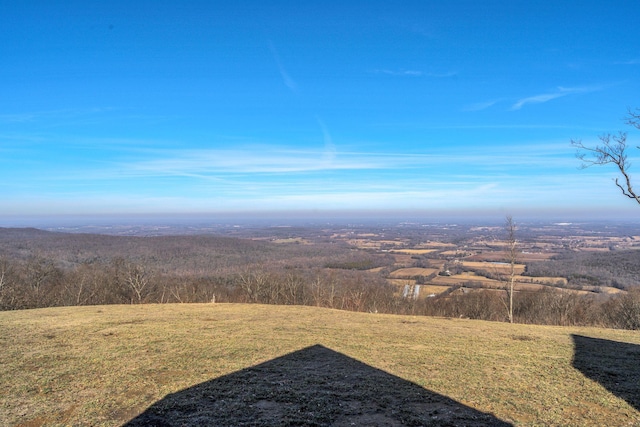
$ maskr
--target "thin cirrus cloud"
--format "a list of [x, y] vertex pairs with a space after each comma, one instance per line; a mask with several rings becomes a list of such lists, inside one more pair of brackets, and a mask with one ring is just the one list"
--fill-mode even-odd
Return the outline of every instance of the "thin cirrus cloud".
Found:
[[479, 111], [485, 110], [493, 106], [499, 102], [498, 100], [491, 100], [493, 101], [482, 102], [471, 104], [464, 107], [463, 110], [468, 112]]
[[298, 85], [291, 77], [284, 66], [277, 51], [273, 42], [269, 39], [269, 48], [271, 52], [273, 58], [277, 66], [283, 82], [293, 93], [297, 93], [298, 89]]
[[436, 73], [429, 73], [425, 74], [429, 77], [436, 78], [449, 78], [458, 76], [458, 72], [454, 71], [448, 71], [450, 72]]
[[[194, 204], [193, 209], [217, 209], [219, 205], [229, 209], [250, 209], [256, 206], [274, 208], [318, 207], [347, 208], [382, 208], [386, 206], [441, 207], [480, 205], [495, 197], [517, 198], [521, 194], [543, 198], [538, 188], [546, 182], [552, 186], [562, 181], [564, 187], [571, 187], [564, 175], [568, 168], [563, 148], [538, 144], [508, 148], [496, 146], [467, 150], [464, 154], [441, 148], [428, 153], [336, 151], [327, 132], [325, 146], [306, 150], [283, 147], [253, 145], [235, 149], [177, 150], [142, 150], [128, 153], [129, 158], [104, 164], [105, 168], [88, 171], [70, 171], [47, 180], [47, 192], [60, 190], [61, 181], [72, 180], [77, 192], [93, 188], [128, 188], [121, 196], [135, 200], [144, 199], [146, 208], [157, 202], [154, 198], [167, 196], [166, 185], [179, 187], [184, 197], [193, 197], [178, 205]], [[544, 166], [548, 171], [547, 177], [523, 181], [521, 176], [529, 171], [538, 175]], [[124, 199], [120, 205], [137, 209]], [[119, 197], [107, 191], [105, 197]], [[325, 179], [328, 172], [334, 179]], [[331, 155], [327, 162], [327, 149]], [[584, 188], [584, 180], [578, 184]]]
[[546, 102], [573, 94], [593, 92], [602, 89], [601, 87], [597, 87], [577, 87], [573, 88], [563, 87], [558, 87], [556, 91], [532, 96], [520, 99], [512, 105], [511, 110], [519, 110], [524, 106], [530, 104], [537, 104]]
[[327, 170], [345, 170], [386, 169], [418, 162], [415, 156], [392, 156], [385, 154], [336, 152], [334, 147], [327, 145], [324, 150], [288, 150], [264, 149], [230, 150], [198, 150], [164, 153], [163, 158], [122, 164], [131, 174], [150, 174], [154, 175], [171, 174], [178, 174], [182, 175], [204, 173], [249, 174], [300, 173]]
[[623, 61], [620, 61], [614, 62], [614, 64], [619, 65], [640, 65], [640, 58], [636, 58], [634, 59], [627, 60]]
[[324, 143], [323, 159], [327, 164], [331, 164], [334, 160], [336, 158], [337, 150], [330, 133], [325, 123], [320, 117], [315, 117], [318, 123], [322, 130]]
[[377, 74], [384, 74], [394, 76], [420, 77], [424, 75], [423, 71], [415, 70], [406, 70], [400, 69], [402, 70], [381, 69], [377, 69], [372, 71]]
[[422, 76], [434, 78], [447, 78], [454, 77], [458, 75], [458, 73], [454, 71], [442, 72], [443, 73], [424, 72], [420, 70], [410, 69], [401, 69], [397, 70], [389, 69], [374, 69], [373, 73], [393, 76], [408, 77], [422, 77]]
[[532, 168], [541, 167], [549, 168], [559, 162], [564, 166], [566, 154], [564, 150], [546, 149], [540, 146], [520, 147], [522, 151], [510, 149], [507, 153], [501, 147], [487, 148], [479, 152], [468, 151], [463, 155], [442, 150], [426, 153], [407, 153], [352, 151], [338, 151], [334, 146], [324, 124], [319, 120], [325, 134], [325, 146], [321, 149], [310, 150], [270, 147], [247, 147], [243, 149], [179, 150], [162, 150], [146, 153], [145, 160], [132, 159], [114, 163], [114, 168], [120, 177], [149, 176], [178, 176], [207, 179], [212, 176], [260, 174], [282, 174], [291, 175], [329, 171], [378, 171], [438, 169], [445, 165], [467, 164], [478, 170], [485, 170], [497, 168], [528, 167]]
[[0, 114], [0, 123], [29, 123], [44, 120], [54, 120], [58, 121], [68, 119], [73, 119], [108, 112], [109, 112], [113, 109], [107, 108], [78, 108], [74, 109], [61, 109], [53, 110], [31, 111], [16, 113], [12, 113]]

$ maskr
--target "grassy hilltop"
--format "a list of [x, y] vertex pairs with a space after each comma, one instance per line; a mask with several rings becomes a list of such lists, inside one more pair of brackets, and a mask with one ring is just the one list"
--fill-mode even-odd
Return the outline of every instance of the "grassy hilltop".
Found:
[[169, 304], [161, 305], [89, 306], [0, 312], [0, 425], [90, 425], [119, 426], [133, 420], [130, 425], [171, 420], [184, 425], [239, 425], [401, 425], [486, 425], [506, 425], [626, 426], [640, 424], [640, 336], [637, 332], [587, 328], [548, 327], [464, 320], [358, 313], [308, 307], [228, 304]]

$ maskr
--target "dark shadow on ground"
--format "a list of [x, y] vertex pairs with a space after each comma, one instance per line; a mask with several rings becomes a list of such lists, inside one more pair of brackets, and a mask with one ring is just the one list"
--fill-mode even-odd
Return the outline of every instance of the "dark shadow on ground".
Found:
[[598, 382], [612, 393], [626, 401], [636, 409], [640, 411], [640, 345], [613, 341], [576, 335], [572, 335], [574, 343], [574, 353], [573, 366], [580, 371], [587, 377]]
[[453, 400], [320, 345], [315, 345], [231, 374], [205, 382], [167, 396], [153, 405], [125, 426], [371, 426], [511, 426], [492, 415], [478, 411]]

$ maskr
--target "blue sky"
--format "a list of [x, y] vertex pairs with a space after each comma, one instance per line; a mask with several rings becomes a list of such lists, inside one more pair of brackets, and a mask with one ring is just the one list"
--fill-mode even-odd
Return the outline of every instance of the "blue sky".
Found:
[[[219, 212], [386, 210], [527, 215], [635, 215], [640, 207], [621, 196], [612, 182], [616, 170], [604, 167], [580, 170], [570, 139], [595, 143], [599, 134], [626, 129], [622, 119], [628, 107], [640, 107], [640, 2], [634, 1], [298, 1], [108, 1], [0, 1], [0, 193], [0, 217], [35, 215], [173, 214]], [[630, 130], [630, 142], [638, 144], [638, 132]]]

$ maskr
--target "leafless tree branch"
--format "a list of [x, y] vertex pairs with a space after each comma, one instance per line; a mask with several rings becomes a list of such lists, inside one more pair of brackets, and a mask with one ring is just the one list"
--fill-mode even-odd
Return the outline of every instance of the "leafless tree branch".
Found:
[[[640, 205], [640, 194], [636, 193], [633, 187], [629, 171], [632, 164], [628, 161], [627, 149], [628, 151], [627, 132], [620, 132], [617, 134], [606, 134], [599, 136], [601, 144], [592, 147], [584, 145], [581, 140], [572, 140], [571, 144], [577, 149], [576, 156], [582, 162], [581, 168], [587, 168], [593, 166], [600, 166], [610, 164], [614, 164], [618, 169], [622, 177], [618, 177], [614, 179], [615, 184], [621, 191], [623, 195], [636, 201]], [[629, 109], [627, 117], [625, 119], [625, 123], [640, 130], [640, 109], [633, 110]]]
[[627, 112], [627, 116], [625, 118], [625, 123], [638, 129], [640, 129], [640, 108], [633, 109], [629, 108], [628, 108]]

